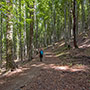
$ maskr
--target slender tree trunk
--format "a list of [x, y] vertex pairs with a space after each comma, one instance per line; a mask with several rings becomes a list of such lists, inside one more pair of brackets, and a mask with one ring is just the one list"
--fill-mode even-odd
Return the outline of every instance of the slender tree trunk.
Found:
[[35, 52], [37, 55], [38, 43], [38, 22], [37, 13], [36, 8], [37, 10], [37, 0], [35, 0], [34, 7], [35, 11], [34, 12], [34, 23], [35, 29], [34, 27], [35, 31]]
[[81, 1], [82, 13], [82, 31], [86, 32], [85, 31], [85, 13], [84, 4], [84, 0]]
[[71, 3], [68, 3], [69, 7], [68, 8], [68, 18], [69, 16], [68, 25], [68, 44], [70, 45], [71, 33], [72, 26], [72, 22], [71, 11]]
[[75, 9], [76, 3], [75, 5], [76, 0], [74, 0], [73, 5], [74, 5], [73, 12], [73, 22], [74, 20], [73, 25], [73, 33], [74, 39], [73, 37], [74, 41], [74, 47], [77, 48], [78, 48], [76, 40], [76, 18], [75, 13]]
[[[29, 33], [30, 29], [29, 31], [29, 25], [27, 21], [26, 22], [26, 38], [27, 50], [27, 57], [29, 53], [29, 41], [30, 43], [29, 38]], [[29, 18], [28, 13], [28, 9], [26, 7], [26, 19], [28, 19]], [[29, 8], [28, 2], [27, 5]]]
[[59, 17], [58, 15], [57, 26], [57, 41], [59, 41], [60, 37], [60, 33], [61, 35], [60, 30], [60, 26], [59, 22], [60, 24]]
[[2, 13], [1, 11], [1, 32], [0, 43], [0, 60], [2, 60], [2, 22], [3, 24], [2, 20], [3, 22], [2, 18], [3, 20]]
[[[19, 24], [20, 26], [20, 30], [19, 28], [20, 32], [20, 56], [21, 60], [23, 60], [22, 53], [23, 52], [22, 47], [22, 41], [21, 36], [22, 38], [21, 32], [22, 34], [21, 29], [22, 31], [21, 23]], [[19, 22], [21, 22], [21, 0], [19, 0], [19, 14], [20, 12], [19, 18]]]
[[[17, 44], [17, 41], [16, 41], [16, 29], [15, 29], [15, 26], [13, 25], [13, 58], [15, 59], [16, 58], [16, 49], [17, 47], [16, 44]], [[13, 23], [14, 24], [14, 23]]]
[[89, 2], [88, 9], [89, 7], [88, 14], [88, 28], [90, 31], [90, 0], [87, 2]]
[[54, 18], [53, 16], [54, 20], [54, 26], [53, 24], [54, 32], [54, 44], [56, 41], [56, 15], [55, 6], [54, 9]]
[[26, 11], [25, 7], [26, 7], [24, 3], [24, 10], [25, 8], [24, 13], [24, 58], [26, 58], [27, 50], [27, 49], [26, 46], [27, 48], [26, 43]]
[[77, 38], [79, 33], [78, 28], [78, 21], [79, 17], [78, 19], [79, 15], [79, 5], [77, 1], [76, 2], [76, 40]]
[[[13, 57], [16, 61], [17, 57], [17, 54], [16, 56], [17, 50], [17, 38], [16, 40], [17, 36], [16, 38], [17, 34], [17, 28], [16, 30], [17, 26], [15, 26], [16, 21], [14, 19], [13, 21]], [[15, 5], [13, 3], [13, 10], [15, 10], [15, 13], [13, 11], [13, 15], [16, 14], [17, 12], [17, 8], [15, 6], [17, 6], [17, 1], [15, 1]], [[15, 16], [12, 17], [15, 18]]]
[[[32, 50], [33, 46], [32, 48], [33, 42], [33, 31], [34, 19], [34, 12], [32, 11], [30, 11], [30, 19], [32, 19], [32, 21], [30, 23], [30, 37], [29, 50], [29, 56], [28, 60], [32, 60]], [[35, 7], [33, 5], [29, 8], [33, 9]]]
[[[17, 21], [16, 25], [17, 25], [16, 28], [17, 32], [16, 30], [16, 44], [17, 42], [16, 49], [16, 55], [18, 61], [19, 59], [19, 53], [20, 55], [19, 51], [19, 47], [20, 49], [19, 44], [19, 25]], [[18, 1], [16, 1], [16, 14], [19, 18], [18, 11]], [[19, 21], [18, 18], [16, 18], [17, 20], [18, 22]]]
[[47, 35], [46, 37], [47, 33], [47, 29], [46, 22], [45, 20], [44, 23], [45, 33], [44, 37], [45, 41], [44, 44], [45, 42], [45, 46], [47, 46]]
[[65, 22], [65, 28], [64, 33], [65, 45], [67, 45], [67, 36], [66, 32], [67, 34], [66, 27], [66, 4], [65, 6], [64, 12]]
[[38, 20], [35, 22], [37, 22], [36, 27], [37, 28], [36, 31], [36, 48], [38, 48]]

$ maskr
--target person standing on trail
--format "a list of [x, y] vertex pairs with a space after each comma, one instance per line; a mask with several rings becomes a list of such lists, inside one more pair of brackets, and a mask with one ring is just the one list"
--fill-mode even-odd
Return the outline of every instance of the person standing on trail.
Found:
[[40, 60], [42, 63], [43, 54], [43, 50], [41, 49], [39, 53], [40, 53]]

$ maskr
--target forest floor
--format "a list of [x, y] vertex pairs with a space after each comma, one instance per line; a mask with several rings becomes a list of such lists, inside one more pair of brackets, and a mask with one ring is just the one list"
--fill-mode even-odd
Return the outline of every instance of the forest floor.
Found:
[[19, 67], [19, 68], [12, 72], [8, 72], [4, 74], [0, 75], [0, 90], [90, 90], [90, 37], [87, 35], [81, 35], [78, 40], [78, 43], [79, 49], [75, 49], [73, 48], [69, 50], [66, 46], [65, 48], [63, 40], [55, 44], [55, 45], [52, 50], [52, 47], [49, 47], [44, 53], [44, 57], [42, 62], [41, 63], [38, 56], [36, 56], [32, 61], [27, 63], [28, 64], [23, 65], [23, 67]]

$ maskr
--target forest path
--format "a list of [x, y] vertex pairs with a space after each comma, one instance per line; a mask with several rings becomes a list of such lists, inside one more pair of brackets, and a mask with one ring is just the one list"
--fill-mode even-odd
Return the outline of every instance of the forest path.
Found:
[[[38, 57], [36, 57], [36, 59], [32, 61], [27, 64], [26, 64], [21, 68], [20, 68], [13, 72], [8, 73], [7, 75], [0, 78], [0, 90], [90, 90], [90, 80], [89, 82], [90, 78], [90, 76], [89, 78], [90, 73], [88, 69], [86, 68], [84, 68], [84, 66], [79, 68], [75, 67], [74, 68], [64, 65], [62, 65], [62, 63], [63, 61], [56, 56], [52, 51], [52, 49], [49, 49], [45, 51], [45, 56], [44, 54], [43, 62], [40, 62]], [[66, 61], [67, 63], [67, 60]]]

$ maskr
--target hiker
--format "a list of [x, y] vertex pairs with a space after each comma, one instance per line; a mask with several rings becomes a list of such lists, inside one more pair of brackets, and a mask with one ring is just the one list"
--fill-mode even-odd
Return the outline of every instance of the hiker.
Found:
[[39, 53], [40, 53], [40, 60], [42, 63], [43, 54], [43, 50], [41, 49]]

